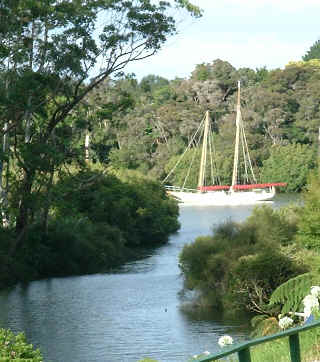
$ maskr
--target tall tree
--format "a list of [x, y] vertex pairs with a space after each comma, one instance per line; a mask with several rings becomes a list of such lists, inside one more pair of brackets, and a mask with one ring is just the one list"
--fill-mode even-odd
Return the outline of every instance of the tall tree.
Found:
[[302, 58], [305, 62], [306, 61], [313, 59], [320, 59], [320, 39], [313, 44], [307, 52]]
[[[149, 0], [130, 0], [126, 1], [110, 0], [46, 0], [42, 1], [4, 0], [0, 4], [0, 94], [1, 126], [2, 134], [6, 133], [11, 135], [14, 142], [11, 148], [18, 170], [15, 174], [15, 196], [13, 202], [15, 206], [17, 240], [13, 250], [18, 246], [36, 212], [43, 209], [44, 203], [39, 197], [39, 190], [49, 190], [52, 183], [54, 171], [64, 160], [71, 129], [68, 122], [71, 113], [87, 94], [97, 87], [111, 75], [121, 71], [128, 63], [149, 57], [158, 51], [167, 38], [175, 32], [175, 20], [170, 14], [170, 3], [160, 1], [156, 4]], [[200, 10], [187, 0], [176, 0], [175, 5], [180, 8], [184, 8], [194, 16], [200, 16]], [[2, 162], [6, 158], [2, 154]]]

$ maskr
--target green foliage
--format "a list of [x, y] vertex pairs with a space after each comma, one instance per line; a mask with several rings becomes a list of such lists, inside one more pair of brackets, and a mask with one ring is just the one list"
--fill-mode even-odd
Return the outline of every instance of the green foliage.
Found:
[[264, 67], [256, 68], [256, 77], [258, 82], [260, 82], [264, 80], [268, 77], [268, 73], [269, 73], [265, 65]]
[[294, 312], [299, 308], [303, 299], [310, 291], [311, 286], [320, 284], [320, 274], [311, 273], [306, 273], [290, 279], [286, 282], [280, 285], [275, 289], [270, 298], [270, 305], [279, 304], [282, 306], [281, 313], [284, 314], [288, 313], [289, 311]]
[[22, 332], [16, 335], [12, 333], [12, 331], [4, 329], [0, 329], [0, 361], [10, 361], [15, 360], [23, 362], [42, 362], [43, 360], [39, 349], [34, 349], [32, 345], [27, 343], [25, 336]]
[[320, 223], [320, 184], [318, 171], [310, 177], [310, 181], [307, 188], [307, 191], [303, 194], [304, 204], [299, 215], [298, 229], [297, 239], [304, 247], [315, 250], [319, 252], [320, 248], [320, 231], [319, 227]]
[[93, 171], [83, 170], [70, 175], [63, 175], [53, 188], [50, 213], [50, 217], [45, 228], [41, 222], [36, 222], [29, 226], [29, 233], [25, 236], [22, 244], [15, 254], [14, 259], [7, 257], [14, 242], [14, 230], [0, 229], [0, 261], [3, 267], [0, 280], [0, 286], [9, 285], [19, 281], [26, 281], [49, 277], [103, 272], [132, 258], [138, 253], [137, 247], [152, 247], [165, 243], [171, 233], [176, 232], [179, 228], [177, 203], [167, 197], [165, 190], [157, 182], [135, 175], [127, 175], [125, 181], [120, 181], [116, 176], [106, 175], [97, 170]]
[[185, 278], [186, 287], [199, 290], [208, 305], [209, 304], [222, 307], [226, 312], [245, 309], [259, 313], [269, 313], [267, 304], [270, 295], [278, 286], [293, 277], [303, 273], [307, 270], [303, 263], [299, 263], [285, 253], [285, 249], [292, 241], [296, 226], [282, 214], [265, 206], [254, 210], [252, 217], [242, 224], [228, 222], [215, 229], [213, 236], [201, 237], [197, 238], [194, 243], [185, 245], [180, 255], [180, 267]]
[[166, 79], [162, 77], [150, 74], [151, 75], [146, 76], [142, 78], [139, 85], [143, 92], [148, 93], [150, 93], [157, 89], [160, 89], [164, 87], [169, 85], [169, 81]]
[[194, 243], [185, 245], [180, 255], [179, 260], [179, 266], [181, 270], [185, 275], [188, 288], [192, 289], [196, 287], [201, 283], [206, 283], [208, 275], [205, 273], [204, 266], [207, 262], [208, 256], [215, 252], [218, 247], [212, 242], [212, 238], [209, 236], [205, 237], [203, 236], [197, 238]]
[[192, 73], [192, 78], [199, 81], [205, 81], [211, 78], [211, 72], [210, 65], [208, 64], [203, 63], [201, 64], [197, 64], [195, 69]]
[[189, 12], [195, 17], [201, 17], [202, 15], [202, 10], [197, 6], [193, 5], [190, 1], [186, 0], [175, 0], [175, 1], [180, 7], [184, 8]]
[[315, 166], [315, 150], [306, 145], [296, 144], [287, 144], [289, 145], [272, 147], [271, 150], [270, 157], [263, 162], [263, 166], [261, 172], [261, 177], [263, 182], [288, 182], [286, 189], [289, 192], [295, 192], [300, 191], [302, 187], [306, 184], [308, 175]]
[[[287, 338], [282, 338], [269, 342], [260, 344], [250, 349], [251, 355], [252, 360], [256, 362], [290, 362], [292, 361], [289, 349], [289, 344]], [[319, 356], [320, 338], [318, 328], [314, 328], [299, 334], [300, 345], [301, 359], [303, 361], [316, 361]]]
[[293, 242], [297, 229], [297, 218], [291, 214], [295, 212], [289, 208], [284, 208], [279, 210], [275, 210], [266, 205], [263, 205], [254, 209], [252, 213], [243, 224], [249, 229], [247, 230], [254, 230], [255, 235], [253, 236], [258, 240], [265, 240], [271, 244], [278, 244], [285, 246]]
[[135, 169], [139, 166], [136, 159], [134, 150], [126, 147], [122, 147], [121, 149], [112, 149], [109, 155], [109, 158], [111, 166], [117, 170], [122, 169]]
[[307, 52], [302, 58], [305, 62], [306, 61], [313, 59], [320, 59], [320, 40], [317, 40], [310, 48]]
[[289, 279], [293, 275], [302, 271], [299, 267], [295, 265], [290, 258], [282, 254], [278, 251], [266, 249], [268, 250], [262, 250], [256, 254], [241, 257], [233, 270], [240, 280], [239, 286], [245, 283], [249, 289], [258, 286], [262, 293], [262, 291], [268, 295], [280, 284]]
[[175, 170], [172, 174], [168, 181], [174, 185], [189, 188], [196, 189], [198, 182], [199, 168], [199, 164], [201, 156], [201, 149], [195, 148], [187, 151], [181, 160], [181, 155], [175, 156], [171, 158], [165, 167], [167, 174], [175, 167]]
[[80, 219], [78, 214], [78, 218], [72, 217], [59, 218], [49, 223], [47, 236], [41, 232], [41, 225], [35, 225], [23, 245], [18, 251], [16, 255], [16, 272], [19, 276], [19, 280], [26, 281], [55, 276], [78, 275], [105, 271], [112, 267], [120, 264], [127, 260], [131, 255], [129, 250], [124, 247], [124, 241], [121, 234], [121, 230], [114, 226], [99, 222], [94, 223], [84, 218]]
[[[171, 165], [185, 149], [199, 124], [199, 119], [208, 108], [211, 114], [217, 149], [216, 155], [217, 173], [223, 183], [229, 183], [231, 174], [234, 133], [234, 112], [236, 81], [240, 78], [243, 84], [243, 114], [254, 167], [261, 168], [263, 181], [288, 181], [288, 191], [298, 191], [305, 185], [307, 172], [315, 166], [314, 146], [316, 142], [320, 118], [319, 99], [320, 68], [318, 59], [292, 63], [282, 70], [268, 71], [264, 68], [253, 70], [246, 68], [237, 69], [227, 62], [219, 59], [197, 66], [190, 79], [177, 79], [170, 81], [156, 75], [150, 75], [138, 82], [133, 75], [118, 74], [128, 62], [153, 55], [175, 30], [175, 20], [171, 15], [174, 6], [198, 18], [202, 11], [187, 0], [154, 3], [148, 0], [108, 1], [81, 0], [76, 2], [4, 2], [0, 30], [0, 93], [1, 129], [10, 128], [6, 134], [8, 144], [0, 154], [0, 176], [6, 188], [1, 210], [7, 218], [10, 228], [1, 247], [1, 259], [6, 260], [5, 254], [9, 249], [12, 255], [26, 242], [25, 256], [29, 266], [40, 260], [56, 246], [59, 251], [63, 248], [56, 239], [63, 238], [57, 226], [63, 217], [61, 229], [75, 258], [76, 245], [81, 245], [90, 255], [90, 248], [86, 240], [97, 234], [97, 243], [93, 248], [109, 255], [112, 260], [119, 258], [116, 251], [129, 245], [151, 245], [166, 240], [168, 233], [177, 230], [177, 207], [165, 198], [163, 189], [150, 182], [131, 181], [119, 183], [111, 178], [98, 177], [91, 190], [81, 175], [66, 177], [65, 171], [71, 167], [85, 168], [84, 137], [90, 137], [89, 162], [107, 164], [119, 172], [127, 169], [136, 170], [162, 180]], [[309, 223], [302, 216], [299, 231], [302, 243], [311, 247], [317, 245], [317, 215], [313, 213]], [[272, 215], [266, 215], [276, 226], [274, 233], [268, 233], [268, 242], [273, 243], [279, 237], [283, 246], [289, 244], [293, 230]], [[252, 240], [263, 235], [253, 222], [238, 232]], [[181, 183], [192, 158], [190, 152], [174, 180]], [[103, 62], [100, 72], [94, 79], [88, 80], [91, 70], [96, 68], [97, 54]], [[219, 255], [211, 258], [209, 265], [213, 272], [216, 264], [223, 265], [225, 259]], [[97, 16], [102, 13], [107, 14], [105, 26], [97, 31]], [[24, 256], [18, 251], [17, 268], [24, 269]], [[78, 230], [81, 224], [84, 230], [72, 236], [67, 230], [72, 227]], [[190, 171], [193, 188], [197, 181], [197, 171]], [[99, 235], [104, 233], [110, 241], [107, 246]], [[76, 264], [69, 269], [77, 272], [83, 269]], [[102, 265], [107, 260], [102, 258], [96, 265]], [[72, 192], [80, 187], [81, 195]], [[28, 234], [35, 229], [38, 236]], [[32, 242], [36, 253], [32, 256]], [[76, 218], [83, 221], [78, 226]], [[98, 176], [87, 174], [87, 178]], [[13, 247], [7, 246], [9, 239]]]
[[[130, 181], [123, 182], [111, 175], [103, 175], [97, 172], [84, 171], [61, 182], [56, 186], [63, 191], [56, 200], [56, 215], [61, 217], [70, 216], [77, 214], [89, 219], [92, 223], [106, 223], [120, 229], [126, 245], [152, 245], [166, 242], [169, 234], [176, 231], [180, 227], [177, 220], [178, 214], [178, 206], [174, 201], [167, 198], [165, 191], [158, 183], [150, 180], [142, 179], [135, 177], [131, 177]], [[85, 192], [74, 193], [74, 189], [85, 190]]]
[[[10, 128], [5, 137], [14, 139], [14, 153], [8, 146], [0, 156], [6, 167], [2, 165], [0, 177], [6, 176], [8, 206], [5, 211], [8, 219], [16, 229], [16, 250], [21, 244], [19, 236], [29, 232], [29, 226], [35, 223], [47, 225], [54, 181], [61, 169], [72, 162], [83, 167], [85, 158], [82, 145], [91, 137], [93, 151], [90, 160], [108, 163], [111, 148], [121, 148], [118, 132], [128, 129], [122, 118], [135, 107], [134, 89], [138, 89], [137, 83], [130, 76], [113, 83], [111, 75], [117, 76], [129, 62], [149, 57], [159, 49], [169, 36], [175, 33], [175, 19], [172, 15], [172, 6], [196, 17], [201, 15], [200, 9], [187, 0], [177, 0], [172, 3], [162, 1], [157, 3], [148, 0], [110, 1], [81, 0], [73, 2], [63, 0], [58, 2], [47, 1], [5, 2], [2, 7], [0, 33], [1, 41], [0, 60], [0, 91], [1, 129], [6, 128], [10, 121]], [[102, 93], [99, 103], [89, 97], [101, 95], [96, 90], [105, 84], [114, 86], [112, 94], [105, 100]], [[157, 95], [160, 103], [171, 97], [171, 93], [164, 90]], [[104, 14], [104, 23], [102, 27], [98, 24], [99, 14]], [[100, 128], [100, 133], [96, 138], [90, 133], [96, 131], [95, 127]], [[152, 148], [152, 141], [146, 148], [147, 154]], [[93, 69], [97, 70], [94, 77], [89, 79]], [[107, 136], [108, 128], [112, 124], [112, 132]], [[98, 57], [101, 67], [96, 68]], [[103, 126], [107, 132], [101, 132]], [[144, 144], [143, 139], [139, 146]]]
[[[318, 100], [320, 96], [319, 86], [320, 76], [319, 60], [312, 60], [305, 62], [292, 62], [282, 70], [269, 71], [264, 68], [254, 70], [247, 68], [237, 69], [227, 62], [217, 59], [210, 63], [205, 63], [197, 65], [190, 79], [178, 79], [170, 81], [155, 75], [149, 75], [138, 82], [133, 78], [106, 82], [99, 91], [100, 98], [91, 102], [92, 107], [98, 109], [100, 125], [94, 128], [96, 143], [103, 145], [107, 143], [112, 148], [105, 151], [112, 157], [111, 164], [116, 168], [128, 167], [148, 172], [158, 179], [163, 179], [190, 142], [205, 111], [210, 110], [214, 134], [216, 173], [220, 178], [221, 183], [229, 184], [231, 179], [235, 133], [235, 121], [236, 85], [239, 78], [242, 83], [242, 113], [245, 123], [247, 139], [256, 176], [261, 175], [260, 181], [273, 182], [288, 182], [287, 191], [293, 192], [300, 191], [305, 185], [308, 172], [315, 166], [316, 157], [315, 153], [320, 115]], [[180, 185], [188, 171], [192, 158], [190, 150], [179, 167], [172, 183]], [[120, 106], [119, 97], [124, 91], [131, 96], [133, 106], [124, 111]], [[191, 170], [190, 188], [196, 187], [197, 171]], [[112, 112], [103, 112], [105, 104], [112, 105]], [[197, 146], [194, 140], [192, 148]]]

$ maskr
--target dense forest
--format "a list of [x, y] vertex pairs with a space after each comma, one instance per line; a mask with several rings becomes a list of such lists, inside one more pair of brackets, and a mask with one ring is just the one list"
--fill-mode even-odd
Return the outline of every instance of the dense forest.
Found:
[[[319, 281], [319, 189], [318, 172], [308, 183], [308, 176], [317, 165], [320, 112], [320, 71], [319, 40], [312, 46], [301, 61], [291, 62], [282, 70], [238, 68], [221, 59], [197, 65], [188, 78], [170, 80], [151, 74], [139, 80], [132, 74], [123, 73], [127, 64], [153, 55], [176, 30], [176, 13], [197, 17], [201, 16], [201, 11], [187, 0], [154, 3], [148, 0], [87, 0], [71, 1], [3, 0], [0, 4], [0, 241], [0, 287], [41, 278], [104, 271], [136, 255], [137, 248], [155, 246], [167, 241], [169, 235], [179, 229], [177, 202], [168, 197], [161, 182], [187, 147], [205, 112], [209, 110], [211, 117], [218, 177], [222, 183], [230, 184], [232, 166], [237, 82], [242, 81], [241, 105], [251, 157], [259, 182], [287, 182], [286, 192], [302, 191], [308, 185], [303, 208], [276, 212], [266, 208], [258, 210], [242, 225], [232, 223], [220, 226], [213, 236], [202, 238], [185, 247], [180, 257], [180, 264], [188, 286], [208, 293], [208, 304], [236, 310], [245, 309], [273, 318], [285, 301], [280, 300], [277, 306], [269, 306], [268, 300], [276, 288], [304, 273], [310, 283]], [[188, 167], [188, 155], [171, 182], [179, 182]], [[302, 296], [297, 288], [289, 288], [291, 294]], [[226, 243], [230, 243], [232, 253], [226, 254]], [[241, 295], [234, 290], [245, 291]]]
[[[1, 216], [0, 239], [0, 288], [19, 281], [26, 281], [46, 277], [103, 271], [120, 263], [135, 255], [136, 247], [150, 247], [166, 242], [169, 234], [179, 229], [178, 208], [175, 202], [169, 199], [160, 183], [132, 170], [108, 169], [109, 150], [119, 147], [112, 135], [124, 126], [112, 115], [124, 113], [133, 107], [130, 97], [119, 89], [119, 83], [112, 80], [118, 77], [128, 63], [149, 57], [159, 50], [168, 37], [176, 33], [176, 23], [180, 16], [201, 17], [201, 11], [187, 0], [154, 3], [148, 0], [134, 0], [122, 2], [115, 0], [91, 0], [85, 1], [53, 0], [43, 1], [5, 0], [0, 2], [0, 208]], [[95, 99], [101, 94], [103, 89], [108, 96], [97, 103]], [[88, 145], [92, 131], [92, 143]], [[110, 122], [115, 126], [109, 130]], [[99, 106], [102, 101], [107, 107]]]
[[[320, 255], [319, 219], [320, 209], [318, 150], [319, 110], [319, 41], [317, 41], [304, 56], [302, 61], [289, 63], [283, 70], [234, 70], [229, 63], [217, 60], [210, 64], [197, 66], [188, 82], [195, 82], [204, 77], [203, 84], [209, 82], [210, 74], [214, 73], [215, 67], [224, 66], [228, 69], [233, 69], [234, 74], [245, 84], [242, 105], [246, 121], [246, 128], [254, 162], [262, 181], [288, 181], [287, 191], [302, 191], [302, 203], [275, 210], [268, 206], [256, 207], [250, 217], [242, 223], [236, 223], [231, 220], [216, 227], [211, 235], [198, 237], [194, 242], [185, 245], [180, 255], [179, 265], [183, 274], [186, 288], [198, 291], [198, 297], [194, 305], [201, 308], [215, 308], [227, 315], [233, 315], [244, 311], [249, 312], [252, 318], [253, 336], [272, 334], [281, 331], [280, 318], [290, 318], [292, 325], [300, 325], [304, 321], [299, 317], [295, 316], [295, 312], [303, 316], [306, 310], [304, 306], [305, 298], [309, 298], [310, 288], [320, 285], [319, 261]], [[217, 143], [223, 146], [224, 154], [221, 158], [220, 165], [224, 165], [229, 143], [223, 143], [226, 138], [231, 139], [234, 111], [227, 108], [218, 115], [208, 106], [216, 122], [215, 130]], [[312, 311], [307, 311], [315, 318], [319, 318], [319, 310], [316, 306]], [[230, 103], [234, 109], [235, 100], [233, 87]], [[314, 346], [309, 350], [317, 356], [317, 351]], [[237, 71], [248, 76], [242, 78]], [[228, 161], [231, 169], [232, 156]]]
[[[123, 73], [127, 63], [153, 55], [176, 29], [175, 20], [170, 14], [171, 5], [166, 3], [153, 4], [146, 0], [124, 2], [91, 0], [84, 3], [3, 1], [1, 5], [0, 52], [1, 165], [0, 170], [2, 242], [0, 255], [4, 282], [61, 274], [92, 272], [95, 268], [120, 263], [123, 248], [144, 245], [150, 246], [165, 241], [170, 233], [178, 229], [178, 206], [167, 197], [161, 182], [188, 145], [206, 109], [210, 112], [216, 151], [216, 162], [221, 182], [230, 183], [233, 148], [237, 81], [242, 83], [242, 111], [253, 165], [260, 181], [288, 182], [287, 191], [299, 191], [305, 186], [308, 174], [316, 165], [319, 114], [320, 61], [312, 56], [316, 50], [310, 49], [303, 61], [289, 63], [285, 68], [277, 70], [237, 68], [220, 59], [197, 65], [188, 78], [168, 80], [156, 75], [149, 75], [138, 81], [134, 75]], [[199, 9], [187, 1], [177, 0], [175, 8], [196, 17], [201, 15]], [[178, 182], [188, 166], [185, 162], [170, 182]], [[103, 29], [96, 28], [99, 12], [107, 14]], [[106, 66], [97, 69], [97, 59]], [[91, 254], [92, 262], [82, 259]], [[68, 248], [68, 258], [64, 252]]]
[[[132, 74], [120, 79], [106, 82], [86, 101], [92, 105], [92, 118], [99, 118], [98, 126], [92, 128], [90, 121], [87, 127], [91, 142], [90, 157], [103, 163], [114, 169], [134, 169], [160, 180], [170, 171], [191, 140], [206, 110], [210, 111], [215, 144], [215, 161], [217, 165], [218, 175], [222, 183], [230, 184], [232, 168], [235, 130], [235, 116], [237, 85], [237, 79], [242, 81], [242, 113], [245, 123], [247, 139], [253, 164], [260, 182], [288, 182], [287, 191], [291, 192], [300, 191], [305, 185], [308, 172], [315, 167], [317, 151], [319, 119], [319, 98], [320, 60], [312, 60], [289, 63], [285, 68], [269, 71], [265, 68], [253, 70], [246, 68], [235, 69], [232, 65], [225, 61], [218, 59], [209, 64], [199, 64], [188, 79], [175, 79], [170, 81], [155, 75], [146, 76], [139, 83]], [[191, 157], [191, 151], [170, 181], [178, 183], [185, 174]]]

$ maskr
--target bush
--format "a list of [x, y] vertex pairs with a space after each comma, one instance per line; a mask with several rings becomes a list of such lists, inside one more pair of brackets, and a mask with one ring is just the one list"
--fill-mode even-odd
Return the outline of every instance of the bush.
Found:
[[306, 184], [308, 175], [315, 166], [316, 164], [316, 155], [315, 148], [311, 148], [310, 145], [297, 144], [293, 143], [288, 145], [272, 147], [270, 157], [263, 162], [263, 166], [261, 172], [261, 177], [263, 182], [287, 182], [286, 192], [299, 192]]
[[307, 191], [303, 194], [304, 205], [301, 209], [299, 215], [297, 239], [300, 244], [304, 247], [310, 249], [314, 249], [319, 252], [320, 250], [320, 227], [319, 229], [320, 221], [320, 182], [318, 172], [311, 175], [308, 186]]
[[294, 259], [286, 254], [286, 248], [291, 248], [296, 229], [296, 225], [293, 217], [288, 218], [286, 213], [274, 211], [269, 207], [264, 206], [255, 209], [252, 215], [242, 225], [230, 221], [221, 225], [215, 229], [213, 236], [199, 237], [193, 243], [185, 245], [180, 255], [180, 267], [184, 275], [186, 288], [199, 290], [201, 294], [200, 304], [209, 305], [211, 300], [211, 305], [235, 312], [239, 310], [248, 310], [262, 313], [268, 301], [271, 294], [276, 287], [289, 279], [308, 270], [301, 262]]
[[179, 228], [177, 203], [167, 197], [164, 189], [159, 183], [138, 177], [128, 177], [125, 182], [112, 175], [105, 175], [98, 171], [90, 171], [86, 170], [64, 177], [55, 185], [52, 197], [53, 204], [45, 229], [44, 223], [35, 219], [23, 241], [12, 259], [7, 258], [15, 235], [9, 230], [0, 229], [0, 261], [2, 268], [0, 275], [0, 287], [7, 286], [17, 282], [59, 276], [86, 274], [106, 271], [112, 267], [118, 266], [136, 255], [135, 248], [155, 246], [166, 242], [169, 235]]
[[87, 219], [78, 219], [70, 217], [66, 217], [65, 219], [59, 218], [50, 222], [48, 228], [48, 233], [44, 235], [41, 231], [41, 225], [37, 224], [33, 226], [25, 241], [15, 257], [15, 268], [14, 272], [20, 281], [25, 281], [54, 276], [59, 276], [83, 274], [105, 271], [111, 267], [121, 264], [129, 256], [129, 251], [124, 246], [120, 230], [105, 223], [93, 223]]
[[299, 265], [290, 258], [282, 254], [280, 250], [270, 250], [266, 249], [254, 255], [242, 256], [231, 271], [232, 277], [231, 276], [232, 294], [233, 298], [237, 300], [237, 304], [254, 312], [263, 313], [267, 311], [267, 305], [271, 294], [279, 285], [293, 277], [305, 272], [306, 268]]
[[[62, 217], [77, 215], [78, 217], [87, 218], [93, 223], [105, 223], [117, 228], [120, 230], [126, 246], [153, 246], [167, 241], [169, 235], [178, 230], [179, 226], [178, 219], [179, 210], [177, 204], [166, 196], [165, 190], [156, 182], [135, 177], [124, 183], [114, 176], [110, 175], [102, 175], [96, 172], [90, 171], [83, 171], [74, 176], [67, 178], [57, 186], [58, 192], [58, 196], [55, 202], [55, 214]], [[76, 193], [73, 190], [81, 187], [81, 183], [84, 188], [82, 192]], [[87, 187], [83, 186], [85, 180], [91, 180]]]
[[9, 330], [4, 329], [0, 329], [0, 361], [8, 361], [15, 360], [23, 362], [23, 361], [30, 362], [39, 362], [43, 361], [41, 354], [39, 349], [34, 349], [32, 345], [27, 343], [26, 340], [25, 335], [22, 333], [15, 335]]
[[278, 211], [271, 208], [270, 206], [264, 205], [254, 208], [251, 216], [243, 223], [242, 232], [247, 232], [249, 229], [254, 230], [254, 237], [257, 242], [263, 242], [279, 244], [284, 246], [293, 242], [297, 231], [297, 218], [294, 218], [292, 214], [292, 210], [289, 208]]

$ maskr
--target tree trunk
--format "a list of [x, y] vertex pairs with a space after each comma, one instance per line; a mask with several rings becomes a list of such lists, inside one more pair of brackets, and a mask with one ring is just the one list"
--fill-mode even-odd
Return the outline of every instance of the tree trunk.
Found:
[[43, 230], [46, 235], [48, 234], [48, 222], [49, 210], [51, 205], [51, 201], [52, 197], [51, 198], [52, 193], [51, 192], [53, 184], [54, 169], [53, 166], [50, 172], [50, 178], [47, 187], [47, 198], [46, 198], [44, 210], [43, 215], [43, 219], [42, 226]]
[[[2, 223], [3, 227], [8, 227], [9, 225], [7, 214], [8, 198], [7, 199], [9, 183], [8, 182], [8, 175], [9, 161], [7, 161], [7, 175], [6, 184], [5, 186], [4, 179], [4, 161], [2, 161], [0, 169], [0, 186], [1, 198], [0, 198], [2, 206], [2, 212], [1, 210], [2, 216]], [[8, 128], [8, 123], [6, 122], [3, 129], [4, 129], [3, 144], [2, 150], [5, 155], [8, 151], [9, 147], [8, 146], [8, 136], [7, 132]]]
[[90, 132], [87, 130], [85, 137], [85, 161], [88, 162], [89, 162], [89, 155], [90, 139]]
[[25, 171], [24, 178], [20, 192], [21, 192], [21, 199], [20, 199], [18, 215], [16, 221], [16, 232], [18, 236], [22, 231], [26, 229], [29, 223], [30, 207], [31, 192], [34, 178], [34, 173], [33, 171], [29, 172]]

